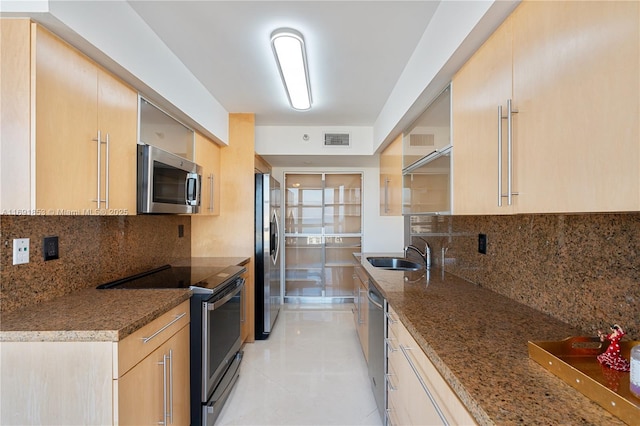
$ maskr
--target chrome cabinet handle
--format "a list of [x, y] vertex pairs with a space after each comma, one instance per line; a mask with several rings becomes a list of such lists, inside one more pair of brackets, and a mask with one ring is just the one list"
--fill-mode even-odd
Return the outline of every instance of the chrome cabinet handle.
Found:
[[498, 206], [501, 207], [502, 205], [502, 160], [503, 162], [502, 155], [502, 122], [503, 118], [502, 111], [502, 105], [498, 105], [498, 163], [497, 161], [498, 167]]
[[386, 312], [385, 314], [387, 318], [389, 323], [391, 324], [395, 324], [399, 321], [398, 320], [393, 318], [392, 314], [390, 312]]
[[148, 337], [143, 337], [142, 339], [143, 343], [147, 343], [158, 335], [172, 325], [178, 321], [186, 315], [186, 312], [176, 316], [173, 320], [168, 323], [154, 333]]
[[163, 369], [163, 420], [157, 423], [163, 425], [167, 425], [168, 412], [167, 414], [167, 355], [163, 353], [163, 360], [157, 364], [162, 365]]
[[508, 205], [512, 205], [513, 187], [512, 189], [513, 173], [513, 161], [512, 157], [513, 149], [513, 114], [518, 112], [512, 108], [512, 100], [508, 98], [507, 105], [508, 113], [507, 117], [508, 131], [508, 173], [507, 191]]
[[442, 421], [445, 426], [448, 426], [449, 424], [443, 413], [437, 403], [423, 379], [409, 355], [408, 351], [412, 349], [401, 344], [399, 347], [410, 366], [420, 383], [423, 389], [432, 403], [438, 415]]
[[[97, 186], [96, 199], [94, 200], [97, 204], [97, 209], [99, 210], [103, 201], [105, 204], [105, 208], [109, 209], [109, 135], [107, 132], [105, 141], [102, 141], [101, 136], [101, 131], [97, 130], [97, 138], [91, 140], [97, 142]], [[105, 153], [105, 198], [102, 200], [101, 193], [101, 176], [102, 166], [101, 145], [106, 144]]]
[[109, 162], [109, 149], [110, 143], [109, 134], [107, 132], [105, 142], [106, 146], [105, 157], [106, 155], [105, 164], [105, 198], [104, 200], [106, 209], [109, 209], [109, 169], [110, 171]]
[[384, 340], [386, 344], [389, 351], [393, 353], [394, 351], [395, 353], [398, 349], [393, 347], [391, 343], [392, 338], [385, 338]]
[[214, 175], [210, 174], [208, 178], [209, 180], [210, 186], [210, 190], [209, 211], [213, 211], [214, 209]]
[[169, 361], [169, 420], [170, 424], [173, 424], [173, 352], [170, 348], [168, 357]]
[[[513, 108], [512, 103], [512, 99], [507, 99], [507, 116], [502, 116], [502, 105], [498, 105], [498, 192], [498, 206], [502, 207], [502, 198], [507, 198], [507, 204], [512, 206], [512, 195], [518, 195], [518, 193], [513, 191], [513, 114], [518, 113], [518, 110]], [[507, 118], [507, 128], [508, 132], [507, 139], [507, 170], [507, 193], [505, 196], [502, 192], [502, 163], [503, 165], [502, 146], [503, 139], [502, 132], [502, 120]]]
[[388, 177], [385, 177], [385, 184], [384, 203], [384, 213], [389, 213], [389, 183], [390, 181]]
[[359, 286], [358, 291], [358, 308], [357, 306], [358, 314], [358, 324], [364, 324], [364, 322], [362, 319], [361, 314], [362, 302], [362, 298], [361, 293], [362, 295], [362, 290]]
[[387, 387], [389, 391], [397, 391], [397, 387], [392, 384], [391, 379], [392, 374], [388, 373], [384, 375], [387, 383]]
[[392, 420], [391, 422], [391, 417], [390, 415], [391, 409], [387, 408], [385, 411], [385, 415], [387, 423], [387, 425], [393, 425]]
[[101, 201], [101, 143], [102, 145], [101, 136], [101, 132], [99, 129], [97, 132], [97, 139], [91, 139], [97, 143], [97, 195], [95, 200], [94, 200], [97, 204], [97, 209], [100, 209]]

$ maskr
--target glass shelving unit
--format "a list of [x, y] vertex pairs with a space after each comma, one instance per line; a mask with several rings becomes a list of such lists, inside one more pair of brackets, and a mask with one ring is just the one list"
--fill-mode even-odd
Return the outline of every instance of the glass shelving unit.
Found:
[[286, 198], [285, 203], [285, 286], [284, 297], [289, 300], [319, 302], [351, 301], [353, 297], [353, 252], [361, 252], [362, 209], [362, 173], [315, 173], [311, 174], [285, 173]]

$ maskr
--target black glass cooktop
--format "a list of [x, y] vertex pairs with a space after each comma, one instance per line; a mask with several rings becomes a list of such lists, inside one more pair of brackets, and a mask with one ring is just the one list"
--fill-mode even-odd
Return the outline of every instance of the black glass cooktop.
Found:
[[195, 267], [187, 266], [175, 266], [165, 265], [155, 269], [99, 285], [96, 289], [151, 289], [188, 288], [195, 287], [213, 289], [242, 274], [246, 269], [239, 266], [217, 267], [207, 267], [199, 266]]

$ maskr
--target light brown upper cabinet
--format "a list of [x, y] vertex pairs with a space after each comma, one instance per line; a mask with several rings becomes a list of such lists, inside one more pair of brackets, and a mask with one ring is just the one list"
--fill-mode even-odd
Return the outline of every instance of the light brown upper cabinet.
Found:
[[380, 155], [379, 164], [380, 162], [380, 216], [400, 216], [402, 213], [402, 133], [391, 144], [386, 147]]
[[202, 177], [200, 215], [220, 215], [220, 147], [210, 140], [196, 132], [195, 136], [196, 152], [195, 151], [196, 162], [203, 168]]
[[104, 214], [136, 214], [136, 157], [137, 94], [97, 66], [86, 57], [38, 25], [35, 37], [36, 127], [36, 208], [64, 214], [69, 210], [83, 214], [92, 210]]
[[[136, 214], [136, 159], [137, 93], [112, 76], [75, 49], [39, 25], [23, 20], [15, 20], [21, 25], [9, 25], [13, 32], [20, 32], [23, 40], [28, 40], [29, 49], [23, 49], [19, 54], [33, 59], [29, 69], [12, 70], [26, 75], [9, 77], [18, 80], [30, 79], [28, 89], [3, 91], [3, 96], [15, 100], [27, 112], [15, 126], [28, 129], [8, 146], [3, 145], [3, 154], [16, 159], [23, 168], [32, 171], [22, 179], [16, 179], [10, 187], [3, 181], [3, 204], [33, 214]], [[20, 192], [31, 194], [29, 199], [23, 198], [16, 204], [14, 194]], [[11, 210], [2, 212], [12, 214]]]
[[[640, 52], [640, 4], [636, 2], [532, 2], [524, 1], [453, 78], [453, 172], [454, 214], [485, 214], [633, 211], [640, 210]], [[513, 107], [510, 115], [508, 109], [509, 99]]]

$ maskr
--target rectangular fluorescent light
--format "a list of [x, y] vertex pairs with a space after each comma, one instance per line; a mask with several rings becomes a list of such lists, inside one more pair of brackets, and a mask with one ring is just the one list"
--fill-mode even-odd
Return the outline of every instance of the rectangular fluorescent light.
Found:
[[290, 103], [293, 108], [299, 110], [307, 110], [311, 108], [312, 101], [309, 80], [304, 41], [302, 34], [295, 30], [287, 28], [283, 28], [274, 31], [271, 35], [271, 43], [281, 77]]

